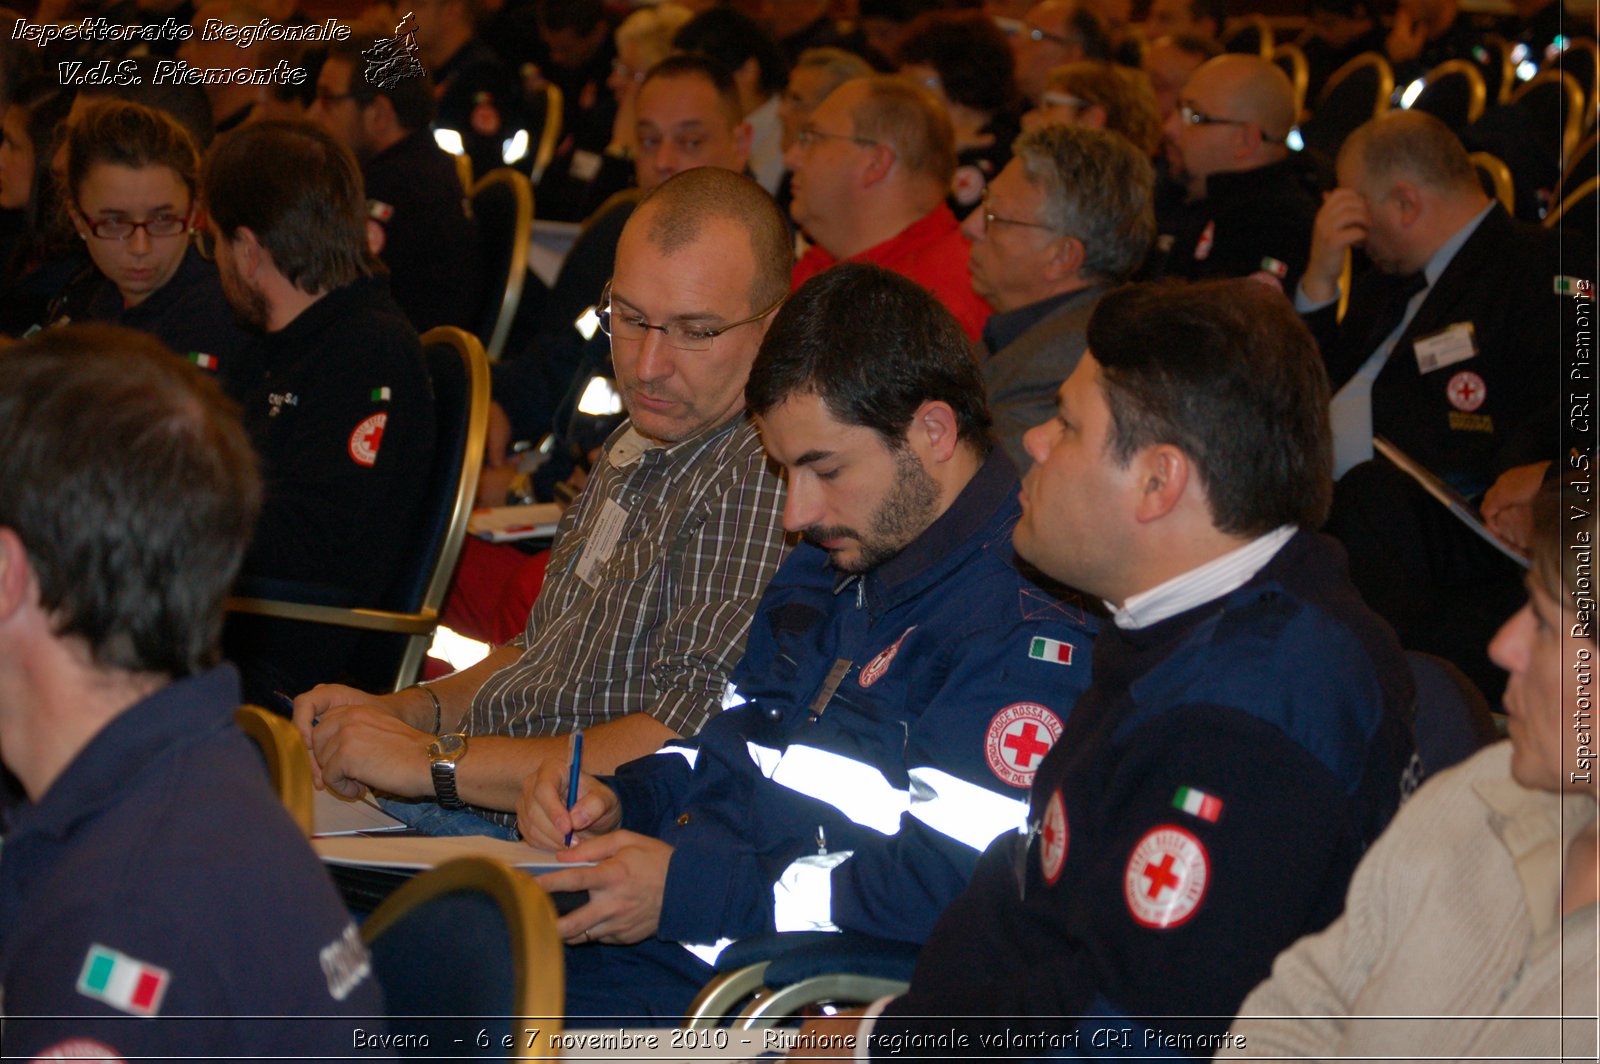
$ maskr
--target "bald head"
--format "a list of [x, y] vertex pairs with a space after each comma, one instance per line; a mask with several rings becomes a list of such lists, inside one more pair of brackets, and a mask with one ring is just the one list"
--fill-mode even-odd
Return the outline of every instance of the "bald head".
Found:
[[765, 307], [777, 301], [788, 289], [793, 262], [792, 245], [787, 224], [773, 200], [757, 183], [741, 174], [715, 167], [701, 167], [678, 174], [654, 189], [642, 201], [627, 225], [629, 231], [645, 230], [651, 243], [669, 256], [697, 242], [709, 223], [718, 220], [730, 221], [749, 237], [755, 267], [751, 280], [750, 299], [752, 306]]
[[1286, 74], [1276, 65], [1259, 57], [1240, 54], [1224, 54], [1207, 61], [1197, 69], [1186, 86], [1186, 93], [1200, 86], [1223, 101], [1228, 117], [1253, 123], [1271, 140], [1281, 143], [1295, 122], [1294, 89]]
[[1423, 112], [1401, 110], [1389, 112], [1359, 127], [1345, 142], [1340, 151], [1339, 164], [1342, 171], [1346, 166], [1378, 184], [1406, 180], [1444, 195], [1486, 202], [1486, 197], [1465, 148], [1455, 134], [1439, 119]]

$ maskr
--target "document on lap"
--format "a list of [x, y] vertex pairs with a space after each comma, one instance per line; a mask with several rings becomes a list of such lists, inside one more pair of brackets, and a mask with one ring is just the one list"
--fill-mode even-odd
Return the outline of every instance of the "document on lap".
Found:
[[520, 843], [480, 836], [380, 836], [317, 837], [311, 840], [313, 848], [325, 864], [401, 872], [426, 870], [451, 859], [468, 856], [487, 856], [524, 871], [540, 873], [575, 867], [589, 867], [593, 862], [560, 862], [553, 851], [532, 848]]
[[370, 790], [358, 799], [345, 799], [327, 790], [315, 790], [313, 794], [313, 837], [322, 837], [405, 830], [407, 825], [385, 812], [374, 803]]
[[553, 503], [536, 504], [475, 509], [469, 518], [468, 531], [473, 535], [492, 542], [505, 542], [536, 538], [550, 538], [554, 536], [563, 508]]

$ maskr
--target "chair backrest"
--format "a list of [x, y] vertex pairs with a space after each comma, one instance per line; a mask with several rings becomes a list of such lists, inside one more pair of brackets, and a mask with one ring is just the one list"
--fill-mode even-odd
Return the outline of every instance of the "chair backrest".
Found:
[[[393, 893], [368, 917], [361, 929], [390, 1017], [434, 1017], [435, 1021], [411, 1020], [402, 1027], [406, 1033], [438, 1031], [430, 1049], [415, 1055], [435, 1055], [462, 1034], [460, 1018], [470, 1017], [483, 1034], [466, 1053], [507, 1060], [551, 1059], [564, 1012], [564, 961], [554, 905], [532, 877], [486, 857], [467, 857], [448, 861], [415, 877]], [[527, 1030], [539, 1030], [530, 1047]]]
[[531, 169], [531, 182], [537, 186], [553, 158], [563, 133], [564, 99], [562, 89], [552, 82], [546, 82], [543, 94], [545, 98], [543, 122]]
[[[488, 422], [490, 380], [487, 361], [479, 340], [459, 328], [443, 326], [427, 331], [421, 338], [434, 393], [436, 430], [434, 459], [429, 471], [422, 512], [413, 530], [412, 547], [405, 556], [415, 562], [389, 589], [386, 605], [390, 610], [438, 619], [461, 550], [476, 492]], [[408, 635], [369, 632], [363, 639], [354, 675], [373, 689], [391, 686], [395, 691], [416, 681], [432, 637], [431, 631]]]
[[258, 747], [265, 761], [271, 785], [288, 812], [307, 837], [311, 835], [313, 827], [313, 787], [308, 751], [299, 733], [287, 719], [258, 706], [246, 704], [235, 710], [235, 723]]
[[1469, 678], [1450, 662], [1422, 652], [1406, 651], [1417, 694], [1417, 713], [1413, 724], [1417, 750], [1426, 773], [1430, 776], [1464, 760], [1480, 749], [1496, 740], [1498, 735], [1487, 700]]
[[1485, 192], [1499, 201], [1508, 214], [1513, 214], [1515, 210], [1514, 184], [1512, 174], [1507, 164], [1493, 154], [1479, 151], [1470, 153], [1469, 158], [1477, 172]]
[[1302, 49], [1297, 44], [1287, 43], [1274, 47], [1271, 56], [1271, 61], [1282, 69], [1289, 78], [1294, 91], [1296, 121], [1300, 119], [1304, 113], [1309, 82], [1309, 63]]
[[1586, 178], [1596, 175], [1600, 170], [1600, 131], [1591, 130], [1567, 160], [1561, 177], [1553, 190], [1553, 202], [1558, 202], [1563, 199], [1568, 191], [1581, 185]]
[[1487, 92], [1482, 74], [1477, 65], [1467, 60], [1455, 59], [1440, 64], [1425, 74], [1423, 88], [1410, 105], [1410, 109], [1433, 115], [1458, 133], [1482, 116], [1486, 104]]
[[1600, 192], [1600, 178], [1591, 177], [1564, 197], [1560, 203], [1546, 216], [1542, 223], [1547, 229], [1562, 225], [1576, 227], [1593, 225], [1597, 192]]
[[1479, 68], [1484, 80], [1489, 106], [1498, 106], [1507, 102], [1515, 82], [1515, 65], [1512, 60], [1510, 43], [1498, 35], [1490, 33], [1483, 36], [1480, 43], [1483, 52], [1475, 57], [1481, 60]]
[[1583, 109], [1592, 116], [1597, 97], [1600, 93], [1600, 46], [1591, 38], [1574, 35], [1568, 37], [1556, 63], [1550, 68], [1560, 70], [1574, 79], [1583, 95]]
[[1220, 43], [1224, 51], [1230, 53], [1257, 55], [1264, 59], [1271, 59], [1274, 46], [1274, 36], [1272, 28], [1264, 16], [1260, 14], [1249, 14], [1234, 20], [1232, 25], [1222, 33]]
[[1559, 129], [1560, 160], [1563, 164], [1573, 156], [1584, 132], [1585, 110], [1584, 94], [1576, 77], [1559, 70], [1547, 70], [1525, 83], [1513, 93], [1509, 106], [1516, 107], [1525, 117], [1527, 124], [1534, 129]]
[[470, 156], [464, 152], [451, 155], [454, 160], [458, 179], [461, 183], [464, 195], [470, 196], [474, 183], [473, 164]]
[[1321, 93], [1311, 119], [1303, 129], [1306, 146], [1321, 151], [1330, 158], [1336, 157], [1339, 148], [1350, 133], [1363, 124], [1387, 111], [1394, 86], [1393, 72], [1386, 58], [1375, 52], [1366, 52], [1351, 59], [1330, 76]]
[[470, 198], [480, 237], [486, 288], [480, 304], [478, 334], [491, 361], [498, 360], [508, 339], [520, 300], [527, 272], [528, 250], [534, 211], [533, 191], [528, 176], [509, 167], [499, 167], [482, 176], [472, 187]]

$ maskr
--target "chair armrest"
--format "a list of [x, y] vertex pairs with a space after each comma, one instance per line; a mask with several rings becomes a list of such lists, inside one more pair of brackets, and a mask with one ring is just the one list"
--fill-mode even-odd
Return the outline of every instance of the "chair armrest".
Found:
[[373, 631], [414, 635], [429, 633], [438, 622], [437, 610], [427, 609], [414, 613], [397, 612], [373, 609], [336, 607], [248, 597], [228, 597], [224, 608], [230, 612]]

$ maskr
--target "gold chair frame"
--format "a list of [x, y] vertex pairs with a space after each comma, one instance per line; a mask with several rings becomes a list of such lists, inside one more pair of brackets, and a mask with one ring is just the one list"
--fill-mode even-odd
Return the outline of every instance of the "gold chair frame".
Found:
[[1489, 176], [1495, 196], [1507, 213], [1514, 213], [1515, 203], [1513, 176], [1507, 164], [1490, 152], [1470, 152], [1469, 159], [1477, 170]]
[[245, 704], [236, 709], [234, 718], [237, 725], [260, 749], [265, 759], [271, 784], [279, 799], [304, 834], [309, 838], [313, 830], [313, 787], [309, 753], [299, 733], [287, 719], [255, 705]]
[[1468, 60], [1455, 59], [1439, 64], [1423, 75], [1423, 91], [1441, 81], [1454, 76], [1466, 79], [1469, 89], [1467, 124], [1475, 122], [1483, 115], [1487, 101], [1487, 89], [1481, 72], [1475, 64]]
[[489, 336], [485, 338], [483, 346], [490, 361], [498, 361], [503, 353], [521, 297], [528, 270], [528, 255], [534, 211], [534, 197], [531, 183], [527, 175], [509, 167], [497, 167], [478, 180], [471, 188], [469, 199], [474, 201], [481, 192], [496, 184], [505, 184], [511, 188], [515, 199], [511, 254], [499, 307]]

